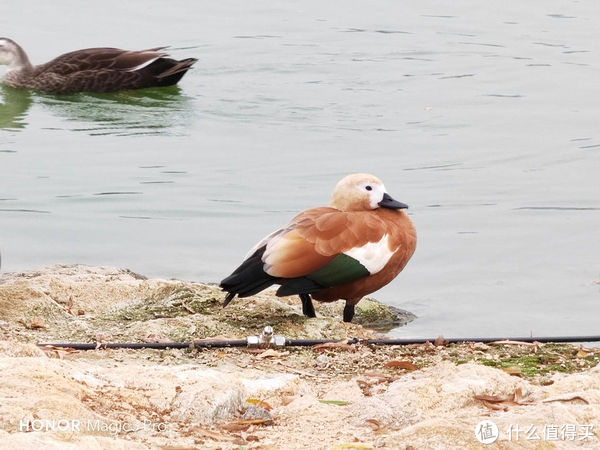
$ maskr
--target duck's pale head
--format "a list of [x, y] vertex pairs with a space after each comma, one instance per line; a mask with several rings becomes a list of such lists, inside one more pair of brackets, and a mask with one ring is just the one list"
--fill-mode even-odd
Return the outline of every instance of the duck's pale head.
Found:
[[27, 56], [21, 47], [12, 40], [4, 37], [0, 37], [0, 64], [7, 65], [12, 68], [20, 68], [29, 66], [30, 64]]
[[9, 65], [9, 66], [13, 64], [16, 58], [16, 49], [15, 44], [13, 41], [6, 38], [0, 38], [0, 64]]
[[380, 179], [370, 174], [362, 173], [348, 175], [338, 182], [333, 192], [331, 202], [331, 206], [342, 211], [363, 211], [374, 210], [378, 208], [401, 209], [407, 208], [407, 205], [393, 199], [387, 192], [385, 187]]

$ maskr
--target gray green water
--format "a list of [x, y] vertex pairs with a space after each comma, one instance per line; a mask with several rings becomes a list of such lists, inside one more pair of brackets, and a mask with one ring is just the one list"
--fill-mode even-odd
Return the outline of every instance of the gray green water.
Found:
[[505, 2], [259, 1], [175, 2], [111, 0], [100, 2], [2, 2], [0, 33], [21, 43], [35, 64], [77, 48], [100, 46], [143, 48], [169, 44], [175, 57], [196, 57], [200, 60], [177, 88], [105, 95], [54, 96], [1, 89], [0, 94], [0, 244], [3, 271], [15, 271], [57, 263], [123, 266], [148, 276], [217, 282], [235, 267], [250, 246], [304, 208], [326, 204], [337, 180], [349, 172], [371, 172], [382, 178], [393, 197], [408, 204], [420, 237], [416, 254], [401, 276], [375, 295], [383, 301], [416, 312], [418, 320], [392, 333], [398, 336], [570, 334], [597, 333], [600, 310], [600, 218], [600, 2], [530, 1], [507, 6]]

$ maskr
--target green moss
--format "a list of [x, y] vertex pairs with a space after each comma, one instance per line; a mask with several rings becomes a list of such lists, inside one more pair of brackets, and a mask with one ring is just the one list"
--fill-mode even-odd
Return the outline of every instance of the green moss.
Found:
[[358, 303], [356, 307], [356, 315], [353, 321], [363, 326], [380, 331], [388, 331], [399, 326], [403, 326], [410, 322], [416, 318], [414, 314], [379, 302], [369, 298], [365, 298]]
[[552, 370], [556, 365], [549, 366], [545, 364], [543, 360], [544, 358], [537, 355], [521, 355], [507, 358], [502, 358], [497, 361], [487, 360], [482, 360], [479, 362], [485, 365], [501, 368], [512, 367], [519, 367], [522, 373], [528, 376], [533, 376], [547, 373]]
[[496, 361], [488, 359], [482, 359], [478, 361], [478, 362], [483, 365], [488, 366], [496, 367], [500, 366], [501, 363], [498, 361]]
[[[535, 377], [556, 372], [571, 373], [598, 365], [599, 357], [592, 354], [582, 358], [577, 357], [577, 348], [566, 344], [546, 344], [536, 348], [535, 353], [531, 353], [531, 347], [510, 346], [506, 346], [496, 360], [488, 357], [483, 357], [475, 360], [479, 363], [487, 366], [500, 368], [515, 367], [519, 367], [522, 374], [528, 377]], [[489, 350], [485, 353], [491, 353], [496, 351], [495, 346], [490, 346]]]
[[564, 372], [562, 373], [569, 372], [569, 370], [563, 365], [552, 365], [547, 367], [546, 373], [551, 371], [556, 372]]

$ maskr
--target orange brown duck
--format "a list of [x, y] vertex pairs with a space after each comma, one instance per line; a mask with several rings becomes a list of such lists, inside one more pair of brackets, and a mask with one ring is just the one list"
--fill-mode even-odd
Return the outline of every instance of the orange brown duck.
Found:
[[411, 257], [416, 247], [416, 231], [405, 210], [409, 206], [391, 198], [380, 179], [372, 175], [360, 173], [346, 176], [336, 186], [333, 192], [330, 206], [307, 209], [299, 213], [284, 227], [267, 236], [252, 249], [239, 267], [220, 283], [220, 287], [228, 293], [222, 306], [226, 306], [235, 296], [246, 297], [253, 295], [275, 284], [281, 285], [276, 292], [277, 296], [300, 295], [303, 313], [306, 317], [316, 317], [311, 298], [318, 301], [329, 302], [344, 299], [346, 303], [343, 313], [343, 321], [350, 322], [354, 316], [355, 306], [362, 298], [391, 282], [403, 269]]

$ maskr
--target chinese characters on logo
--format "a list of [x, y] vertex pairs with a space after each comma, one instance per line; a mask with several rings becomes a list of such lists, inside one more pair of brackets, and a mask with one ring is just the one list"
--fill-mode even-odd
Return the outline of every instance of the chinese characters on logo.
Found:
[[[542, 428], [532, 424], [527, 425], [511, 424], [505, 429], [507, 441], [529, 440], [552, 441], [590, 441], [596, 439], [593, 424], [545, 424]], [[496, 441], [500, 436], [499, 430], [496, 424], [490, 420], [483, 420], [476, 425], [475, 430], [475, 435], [478, 441], [485, 444], [490, 444]]]

